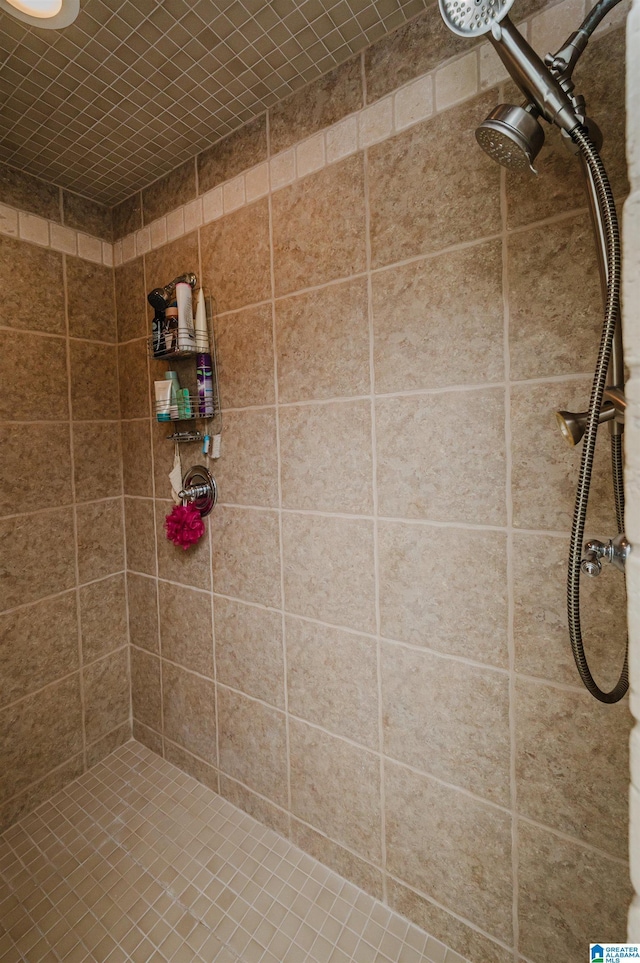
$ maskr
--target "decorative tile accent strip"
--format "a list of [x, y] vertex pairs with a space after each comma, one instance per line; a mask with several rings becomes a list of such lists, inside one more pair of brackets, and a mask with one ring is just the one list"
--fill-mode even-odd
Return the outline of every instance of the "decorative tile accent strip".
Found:
[[[146, 228], [128, 236], [114, 245], [114, 262], [117, 266], [221, 217], [271, 192], [275, 192], [312, 173], [393, 136], [406, 129], [476, 96], [509, 78], [491, 43], [486, 42], [447, 61], [428, 73], [403, 85], [387, 96], [342, 119], [334, 124], [211, 190], [202, 197], [178, 208]], [[591, 4], [590, 0], [563, 0], [517, 26], [524, 36], [533, 40], [538, 52], [546, 52], [547, 46], [568, 34]]]
[[39, 216], [24, 212], [4, 204], [0, 204], [0, 234], [16, 238], [66, 254], [76, 256], [87, 261], [112, 267], [114, 262], [114, 246], [108, 242]]

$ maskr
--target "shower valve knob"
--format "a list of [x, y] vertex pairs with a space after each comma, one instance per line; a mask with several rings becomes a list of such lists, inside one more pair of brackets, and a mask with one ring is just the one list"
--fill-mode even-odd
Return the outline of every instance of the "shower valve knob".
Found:
[[620, 534], [606, 543], [593, 539], [584, 544], [585, 557], [581, 563], [581, 572], [592, 577], [596, 577], [601, 573], [602, 567], [601, 559], [604, 558], [621, 571], [625, 570], [626, 561], [631, 551], [631, 546], [624, 534]]
[[597, 553], [593, 551], [589, 551], [581, 563], [581, 571], [585, 574], [591, 577], [595, 577], [599, 576], [602, 570], [602, 565], [599, 557]]

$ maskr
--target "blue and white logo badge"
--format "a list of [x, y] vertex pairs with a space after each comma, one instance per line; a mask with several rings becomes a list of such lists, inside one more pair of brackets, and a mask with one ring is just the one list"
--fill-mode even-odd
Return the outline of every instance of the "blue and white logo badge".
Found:
[[640, 961], [640, 944], [590, 944], [590, 950], [589, 963], [622, 963], [629, 960], [636, 960]]

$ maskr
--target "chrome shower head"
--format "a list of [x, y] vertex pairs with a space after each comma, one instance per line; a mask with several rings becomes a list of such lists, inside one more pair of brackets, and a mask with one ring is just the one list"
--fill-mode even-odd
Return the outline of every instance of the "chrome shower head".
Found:
[[536, 117], [524, 108], [510, 105], [502, 104], [493, 109], [487, 118], [476, 131], [476, 138], [481, 147], [491, 158], [510, 170], [521, 171], [529, 169], [536, 173], [533, 163], [544, 143], [544, 132]]
[[514, 0], [439, 0], [440, 11], [443, 19], [449, 28], [459, 36], [479, 36], [490, 31], [493, 25], [501, 21], [509, 12]]

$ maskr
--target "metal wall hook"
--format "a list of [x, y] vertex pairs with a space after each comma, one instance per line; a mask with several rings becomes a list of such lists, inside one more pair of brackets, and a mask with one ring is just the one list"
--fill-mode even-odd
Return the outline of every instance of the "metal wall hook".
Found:
[[216, 504], [218, 495], [217, 484], [210, 472], [205, 466], [197, 465], [189, 469], [183, 478], [183, 489], [178, 493], [184, 505], [188, 502], [194, 504], [202, 517], [208, 515]]

